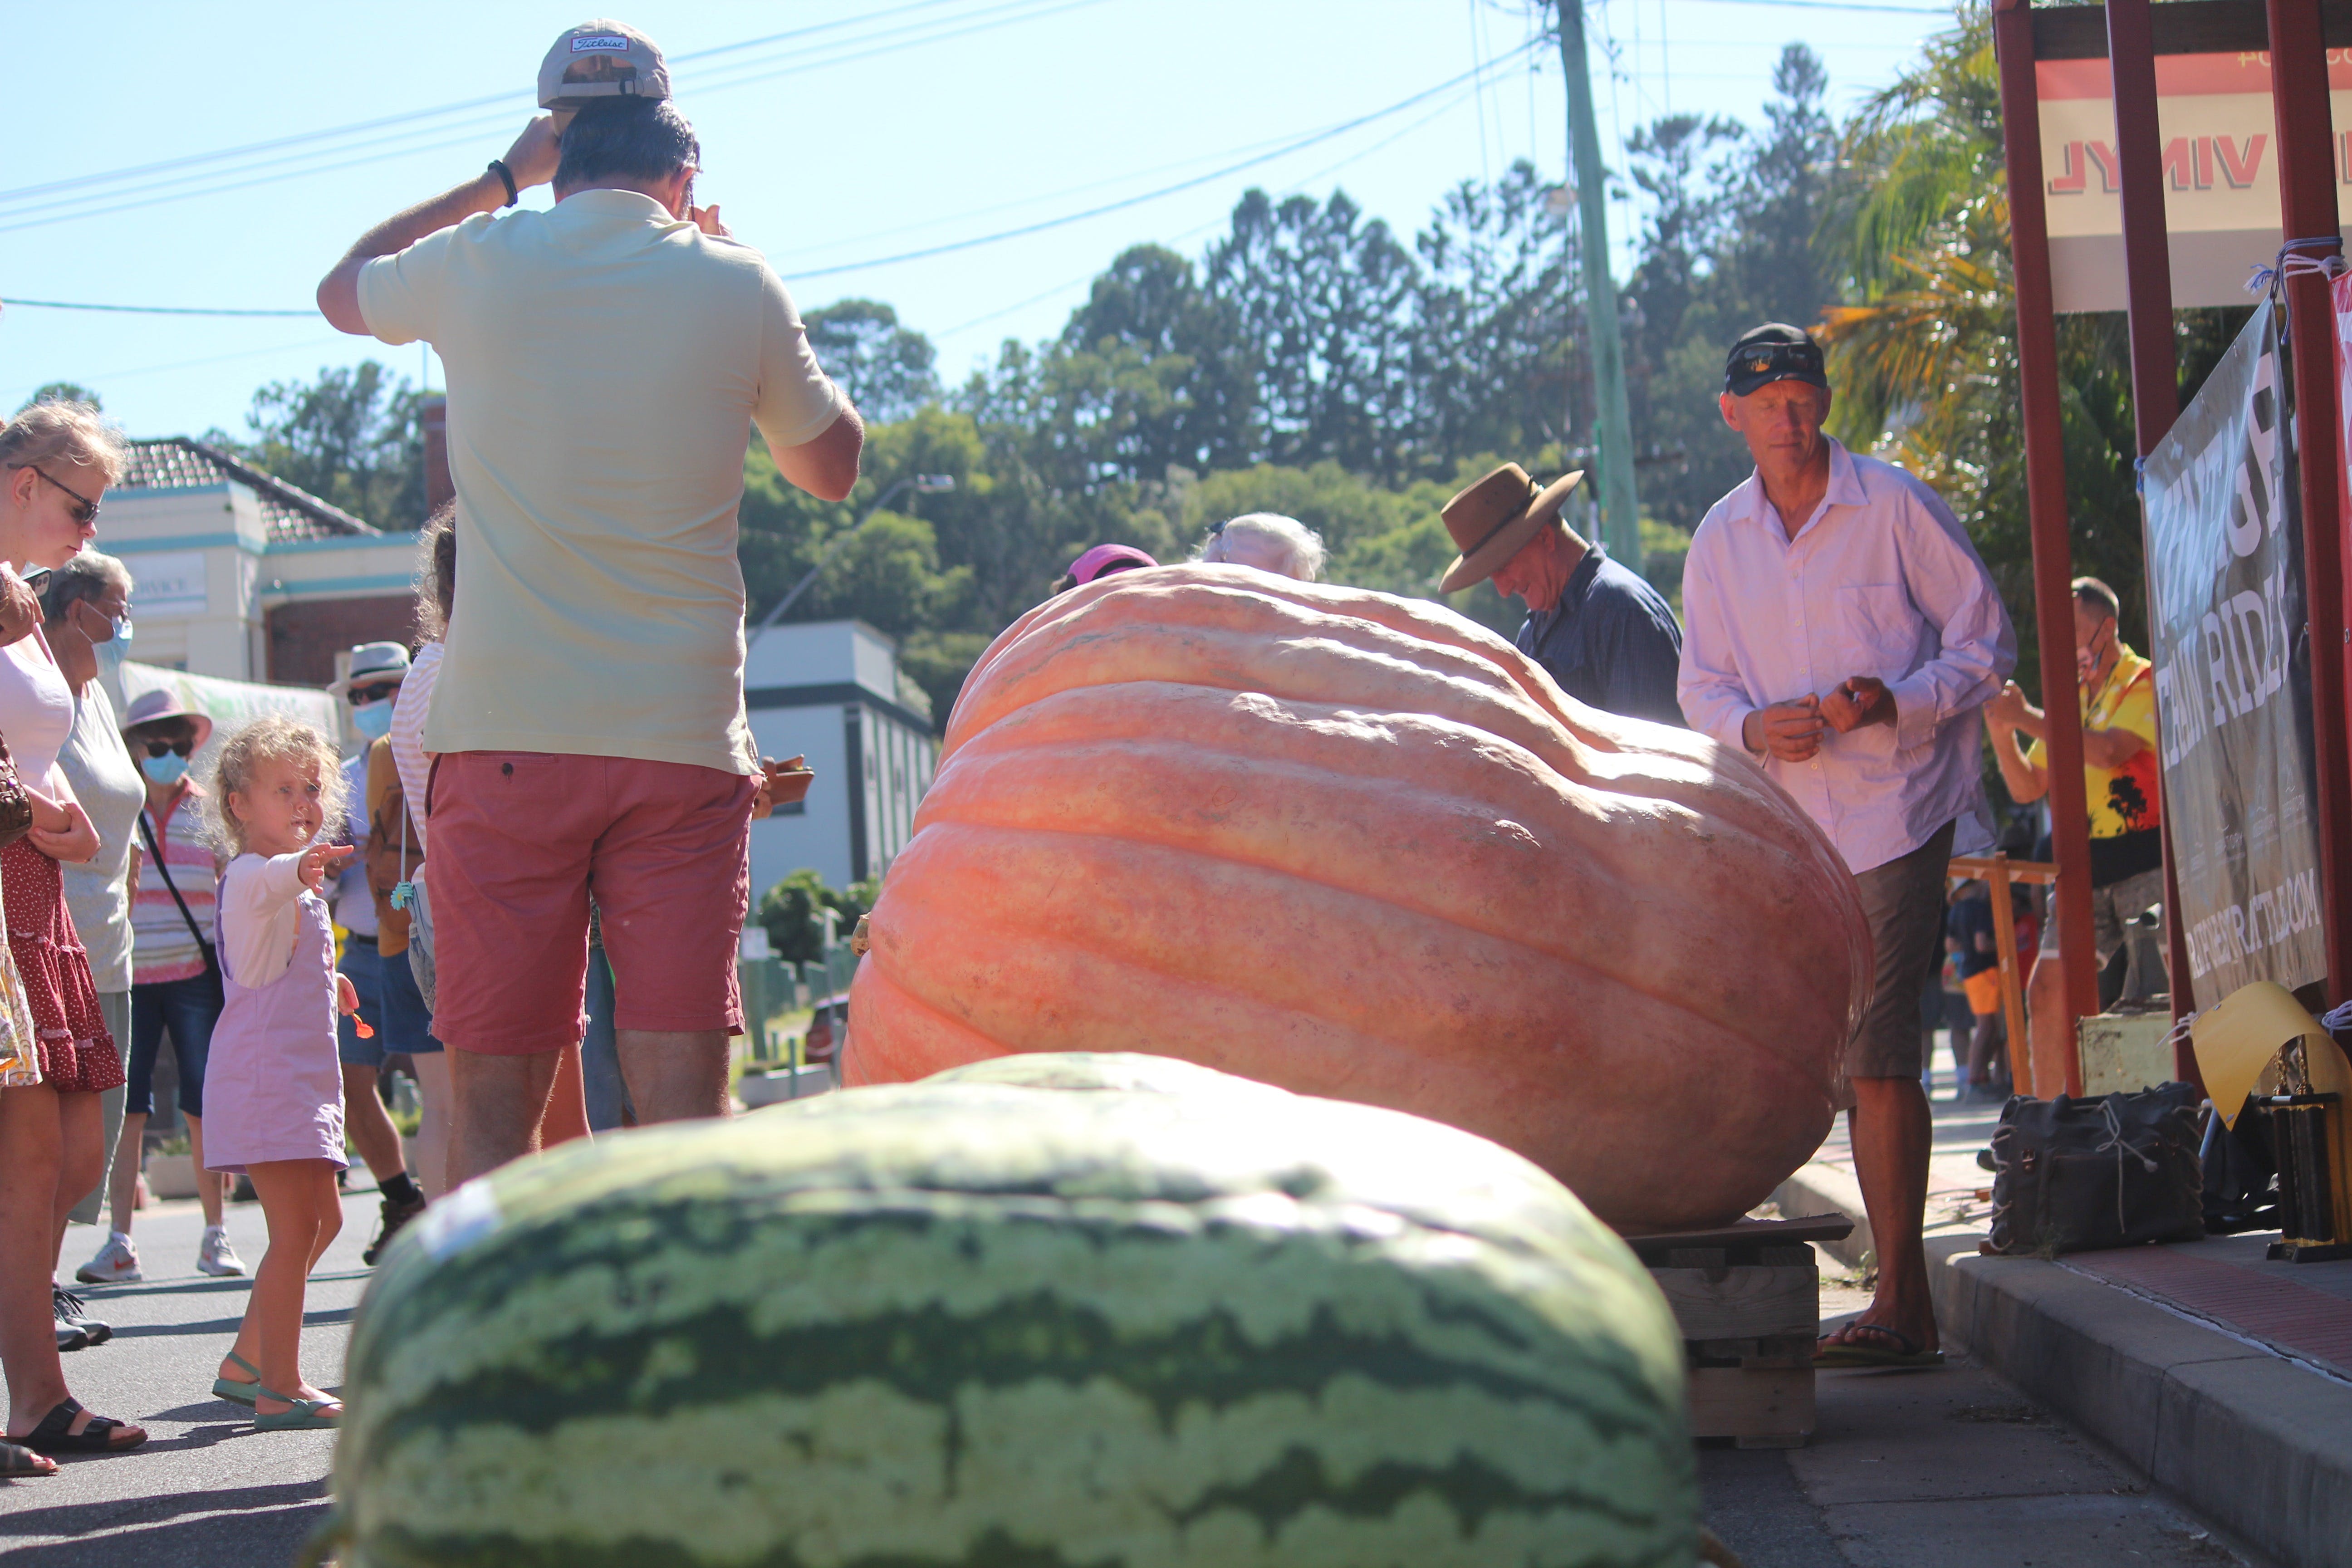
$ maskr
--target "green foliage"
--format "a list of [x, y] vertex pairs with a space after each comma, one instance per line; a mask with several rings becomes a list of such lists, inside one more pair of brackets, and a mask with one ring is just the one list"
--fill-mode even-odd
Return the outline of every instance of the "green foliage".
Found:
[[884, 303], [853, 298], [805, 313], [804, 325], [819, 361], [870, 422], [893, 423], [909, 416], [938, 398], [940, 389], [934, 372], [936, 352], [926, 335], [899, 326], [895, 309]]
[[16, 411], [21, 413], [39, 403], [47, 401], [86, 403], [94, 408], [102, 410], [102, 401], [96, 392], [71, 381], [58, 381], [47, 384], [37, 388]]
[[870, 910], [881, 887], [878, 878], [855, 883], [844, 891], [828, 887], [815, 869], [803, 868], [789, 874], [768, 890], [759, 903], [756, 921], [766, 930], [775, 956], [789, 963], [813, 963], [824, 961], [824, 910], [835, 914], [835, 940], [845, 942], [859, 918]]
[[215, 430], [206, 437], [269, 472], [381, 528], [398, 529], [420, 526], [425, 513], [423, 434], [417, 413], [422, 395], [404, 378], [395, 379], [383, 363], [368, 359], [356, 366], [323, 368], [315, 383], [273, 383], [256, 392], [247, 418], [253, 438], [242, 442]]

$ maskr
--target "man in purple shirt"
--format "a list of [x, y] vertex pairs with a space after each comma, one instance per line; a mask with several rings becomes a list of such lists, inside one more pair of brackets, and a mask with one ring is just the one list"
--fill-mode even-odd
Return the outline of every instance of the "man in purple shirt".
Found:
[[1816, 1363], [1828, 1365], [1924, 1365], [1941, 1361], [1921, 1237], [1932, 1123], [1921, 1081], [1920, 990], [1942, 935], [1945, 882], [1950, 856], [1990, 847], [1990, 819], [1981, 795], [1977, 714], [2016, 663], [2015, 635], [1990, 575], [1954, 515], [1925, 484], [1886, 463], [1853, 454], [1822, 430], [1832, 399], [1821, 350], [1801, 329], [1772, 323], [1746, 333], [1730, 352], [1720, 410], [1748, 445], [1756, 471], [1702, 520], [1685, 564], [1679, 699], [1690, 726], [1745, 752], [1808, 811], [1853, 871], [1876, 949], [1876, 984], [1860, 1032], [1846, 1047], [1849, 1131], [1880, 1268], [1874, 1300], [1860, 1319], [1823, 1342]]

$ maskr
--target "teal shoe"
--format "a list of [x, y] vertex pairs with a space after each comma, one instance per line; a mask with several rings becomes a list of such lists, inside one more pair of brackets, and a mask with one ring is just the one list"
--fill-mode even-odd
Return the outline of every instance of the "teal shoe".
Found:
[[232, 1351], [226, 1358], [239, 1368], [253, 1374], [253, 1382], [243, 1382], [217, 1376], [212, 1391], [215, 1398], [249, 1407], [254, 1407], [260, 1377], [258, 1370]]
[[286, 1402], [292, 1407], [284, 1413], [267, 1414], [256, 1412], [255, 1429], [271, 1431], [331, 1429], [339, 1426], [341, 1409], [327, 1414], [331, 1406], [340, 1405], [341, 1402], [334, 1399], [304, 1399], [289, 1396], [256, 1384], [257, 1394]]

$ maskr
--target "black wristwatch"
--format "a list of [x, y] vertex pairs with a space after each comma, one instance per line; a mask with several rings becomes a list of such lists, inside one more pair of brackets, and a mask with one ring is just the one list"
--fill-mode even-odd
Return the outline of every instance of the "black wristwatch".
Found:
[[496, 174], [501, 182], [506, 191], [506, 199], [502, 205], [511, 207], [519, 203], [519, 188], [510, 169], [501, 160], [492, 159], [488, 165], [488, 171]]

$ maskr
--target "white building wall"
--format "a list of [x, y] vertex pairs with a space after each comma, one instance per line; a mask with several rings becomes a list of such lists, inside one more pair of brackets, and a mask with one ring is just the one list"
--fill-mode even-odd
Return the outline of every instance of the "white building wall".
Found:
[[[894, 644], [881, 633], [855, 621], [779, 625], [752, 643], [747, 660], [746, 688], [752, 730], [762, 755], [778, 759], [803, 753], [816, 774], [803, 815], [772, 818], [753, 828], [752, 880], [754, 900], [794, 868], [814, 868], [835, 888], [883, 871], [910, 838], [915, 811], [932, 776], [937, 747], [929, 727], [899, 703]], [[854, 811], [848, 731], [854, 711], [859, 752]]]

